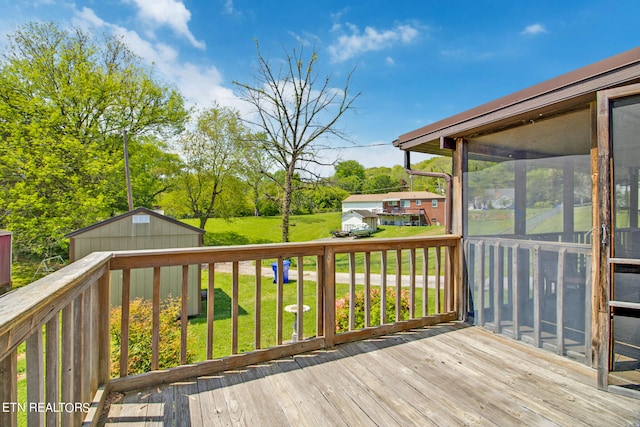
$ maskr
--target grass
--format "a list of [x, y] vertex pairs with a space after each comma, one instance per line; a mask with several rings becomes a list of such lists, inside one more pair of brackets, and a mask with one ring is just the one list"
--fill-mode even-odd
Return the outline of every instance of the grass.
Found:
[[[223, 357], [231, 354], [231, 298], [232, 292], [231, 275], [227, 273], [216, 273], [215, 278], [214, 311], [214, 357]], [[253, 277], [240, 275], [238, 302], [239, 309], [238, 324], [238, 352], [254, 351], [255, 311], [255, 285]], [[276, 345], [276, 286], [272, 284], [271, 277], [264, 277], [262, 282], [261, 303], [261, 347], [265, 348]], [[195, 361], [206, 361], [206, 339], [207, 335], [206, 310], [206, 302], [203, 301], [202, 314], [189, 319], [190, 344], [195, 353]], [[303, 288], [303, 303], [311, 308], [304, 314], [303, 323], [305, 339], [316, 335], [315, 324], [316, 314], [316, 282], [305, 281]], [[297, 296], [297, 285], [294, 279], [283, 287], [283, 305], [295, 304]], [[293, 330], [293, 315], [285, 312], [283, 319], [283, 341], [289, 341]], [[349, 292], [349, 284], [336, 284], [336, 297], [340, 298]], [[435, 290], [429, 289], [429, 313], [434, 312]], [[421, 290], [416, 290], [416, 313], [419, 313], [421, 302]], [[207, 282], [207, 271], [203, 271], [203, 287]], [[363, 289], [363, 285], [356, 288]]]
[[[479, 210], [469, 211], [469, 235], [504, 235], [513, 234], [514, 230], [514, 211], [511, 209], [491, 209], [489, 210]], [[527, 208], [527, 234], [533, 234], [558, 233], [562, 232], [563, 226], [563, 213], [562, 209], [548, 209]], [[575, 231], [588, 232], [592, 227], [592, 208], [590, 204], [583, 206], [576, 206], [574, 209], [574, 227]], [[547, 215], [542, 221], [536, 221], [536, 218], [542, 218]]]
[[[213, 246], [230, 245], [242, 245], [281, 242], [281, 217], [248, 217], [234, 218], [227, 220], [216, 218], [208, 220], [205, 229], [206, 233], [205, 244]], [[294, 242], [309, 241], [331, 236], [331, 231], [341, 228], [341, 214], [337, 212], [317, 214], [291, 216], [290, 221], [290, 241]], [[193, 226], [199, 226], [198, 219], [186, 219], [182, 221]]]
[[[206, 225], [205, 244], [213, 246], [228, 245], [240, 245], [270, 243], [281, 243], [281, 217], [245, 217], [226, 220], [215, 218], [209, 220]], [[341, 228], [341, 213], [337, 212], [316, 214], [292, 216], [290, 222], [290, 242], [296, 242], [311, 241], [331, 237], [331, 232]], [[419, 235], [436, 235], [444, 233], [444, 227], [398, 227], [389, 226], [380, 228], [374, 235], [375, 238], [386, 238], [407, 237]], [[198, 221], [194, 219], [186, 219], [182, 221], [193, 226], [198, 226]]]

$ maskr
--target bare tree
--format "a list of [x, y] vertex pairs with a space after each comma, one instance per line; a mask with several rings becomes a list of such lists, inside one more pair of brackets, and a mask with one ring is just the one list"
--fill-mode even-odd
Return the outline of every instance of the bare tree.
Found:
[[[310, 166], [314, 164], [322, 164], [317, 151], [324, 147], [322, 142], [334, 137], [345, 139], [345, 134], [335, 126], [337, 122], [352, 106], [359, 93], [351, 96], [349, 83], [353, 72], [349, 73], [341, 89], [332, 85], [333, 76], [329, 74], [320, 78], [317, 68], [318, 56], [314, 46], [308, 56], [303, 45], [289, 53], [285, 51], [285, 59], [277, 69], [262, 54], [256, 40], [258, 64], [254, 76], [255, 81], [253, 85], [234, 82], [241, 90], [241, 98], [251, 104], [255, 109], [256, 119], [251, 123], [260, 127], [267, 137], [262, 143], [262, 147], [284, 172], [285, 176], [282, 188], [281, 210], [282, 218], [282, 242], [289, 242], [289, 219], [291, 211], [292, 194], [295, 189], [294, 179], [298, 173], [314, 176]], [[273, 182], [279, 182], [272, 175]]]

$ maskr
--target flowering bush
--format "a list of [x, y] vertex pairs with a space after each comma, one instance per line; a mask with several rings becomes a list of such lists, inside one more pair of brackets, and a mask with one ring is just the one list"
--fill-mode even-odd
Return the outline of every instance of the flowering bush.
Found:
[[[128, 365], [128, 375], [137, 374], [151, 371], [152, 353], [152, 329], [153, 307], [151, 301], [137, 298], [130, 302]], [[181, 334], [180, 324], [181, 298], [167, 298], [161, 308], [159, 320], [160, 335], [159, 350], [159, 370], [180, 365], [180, 356]], [[119, 377], [119, 362], [121, 350], [121, 307], [114, 307], [110, 313], [111, 355], [111, 377]], [[187, 363], [191, 363], [194, 357], [193, 353], [187, 350]]]
[[[350, 293], [346, 293], [344, 297], [336, 300], [336, 332], [344, 332], [349, 330]], [[363, 289], [355, 293], [354, 302], [354, 309], [355, 329], [362, 329], [365, 325], [365, 314], [364, 305], [365, 293]], [[381, 324], [380, 306], [381, 302], [381, 291], [376, 288], [370, 290], [370, 323], [372, 326]], [[386, 318], [387, 322], [391, 322], [395, 321], [396, 315], [396, 293], [394, 288], [388, 288], [386, 292]], [[400, 296], [401, 304], [401, 319], [405, 320], [409, 318], [410, 302], [409, 292], [406, 290], [402, 290]]]

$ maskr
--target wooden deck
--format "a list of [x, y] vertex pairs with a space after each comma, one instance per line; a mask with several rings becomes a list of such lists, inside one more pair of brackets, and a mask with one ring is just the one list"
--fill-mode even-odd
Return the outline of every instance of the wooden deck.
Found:
[[425, 425], [483, 425], [640, 426], [640, 401], [597, 390], [594, 370], [565, 358], [462, 323], [449, 323], [415, 331], [341, 345], [329, 351], [318, 351], [239, 370], [112, 397], [105, 424], [202, 426], [225, 425], [273, 426], [379, 425], [390, 426]]

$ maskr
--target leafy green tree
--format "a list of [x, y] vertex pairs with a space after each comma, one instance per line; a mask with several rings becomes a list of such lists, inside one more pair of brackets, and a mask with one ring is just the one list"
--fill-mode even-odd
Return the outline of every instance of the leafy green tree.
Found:
[[[152, 136], [136, 137], [129, 135], [129, 161], [132, 186], [132, 196], [135, 206], [140, 207], [154, 208], [160, 205], [161, 196], [175, 188], [175, 177], [179, 170], [181, 162], [178, 155], [170, 152], [166, 144]], [[112, 215], [128, 210], [128, 203], [124, 178], [124, 159], [117, 159], [117, 173], [112, 176], [113, 181], [109, 185], [111, 205]]]
[[[121, 210], [121, 196], [126, 190], [124, 179], [122, 131], [127, 130], [130, 134], [141, 138], [147, 135], [162, 137], [181, 129], [186, 113], [181, 95], [174, 89], [153, 80], [153, 70], [143, 64], [119, 38], [111, 36], [95, 37], [81, 30], [62, 30], [52, 23], [31, 23], [19, 28], [9, 36], [9, 42], [0, 62], [0, 155], [3, 160], [0, 170], [0, 227], [13, 230], [16, 252], [43, 255], [65, 250], [62, 238], [65, 233], [105, 218]], [[131, 144], [131, 151], [141, 155], [148, 147], [136, 147], [135, 138]]]
[[357, 193], [361, 192], [363, 184], [366, 178], [364, 166], [354, 160], [347, 160], [345, 161], [339, 162], [334, 166], [335, 172], [333, 177], [336, 185], [350, 193]]
[[[245, 152], [245, 167], [241, 172], [246, 182], [251, 187], [251, 196], [253, 204], [253, 216], [259, 216], [264, 213], [262, 208], [264, 200], [266, 196], [266, 182], [267, 176], [266, 171], [269, 171], [272, 167], [273, 162], [267, 151], [260, 149], [247, 149]], [[266, 137], [265, 133], [257, 133], [251, 138], [249, 146], [258, 147], [264, 146]]]
[[359, 94], [351, 95], [350, 86], [351, 72], [341, 89], [333, 86], [331, 74], [320, 78], [317, 67], [319, 57], [315, 48], [307, 55], [303, 46], [285, 54], [284, 61], [279, 61], [279, 68], [262, 55], [258, 44], [256, 41], [258, 66], [256, 71], [254, 85], [235, 82], [241, 91], [241, 97], [255, 108], [256, 119], [255, 123], [267, 136], [260, 148], [267, 151], [278, 169], [284, 171], [284, 179], [281, 190], [282, 242], [289, 241], [289, 219], [292, 209], [292, 197], [296, 188], [296, 174], [313, 174], [309, 165], [321, 163], [317, 153], [323, 142], [330, 137], [345, 138], [344, 134], [336, 125], [339, 119], [352, 108], [353, 103]]
[[[231, 202], [245, 197], [237, 197], [244, 191], [234, 191], [229, 185], [233, 178], [239, 177], [245, 163], [245, 154], [249, 148], [251, 138], [248, 130], [243, 124], [237, 111], [229, 108], [216, 106], [203, 111], [197, 116], [194, 130], [184, 132], [178, 139], [178, 149], [184, 163], [178, 181], [186, 204], [191, 215], [199, 219], [199, 226], [204, 229], [209, 218], [216, 217], [232, 217], [236, 212]], [[232, 197], [220, 197], [224, 192], [232, 192]]]
[[383, 193], [397, 191], [402, 191], [402, 185], [398, 181], [394, 181], [388, 174], [377, 174], [367, 179], [363, 185], [362, 192], [366, 194], [370, 194]]

